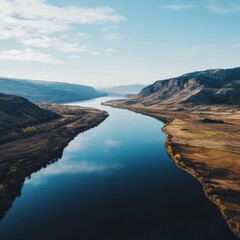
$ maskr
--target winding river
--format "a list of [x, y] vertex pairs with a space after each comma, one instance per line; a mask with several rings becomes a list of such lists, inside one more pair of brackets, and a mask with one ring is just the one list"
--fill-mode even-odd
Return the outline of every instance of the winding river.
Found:
[[110, 116], [99, 126], [84, 133], [75, 138], [64, 151], [62, 159], [42, 170], [32, 175], [31, 179], [27, 180], [24, 185], [21, 196], [15, 200], [13, 206], [0, 223], [0, 240], [57, 240], [61, 239], [74, 240], [140, 240], [204, 239], [225, 240], [235, 239], [226, 224], [217, 208], [209, 201], [205, 197], [200, 184], [187, 173], [176, 168], [174, 164], [165, 151], [164, 146], [165, 135], [161, 130], [163, 123], [153, 118], [138, 114], [129, 111], [102, 106], [100, 103], [114, 98], [107, 97], [71, 104], [76, 105], [96, 107], [108, 111]]

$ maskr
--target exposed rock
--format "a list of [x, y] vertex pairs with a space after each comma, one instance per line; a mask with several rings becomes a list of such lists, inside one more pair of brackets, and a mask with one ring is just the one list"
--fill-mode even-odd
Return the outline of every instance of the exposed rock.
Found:
[[196, 72], [191, 73], [183, 75], [182, 76], [165, 80], [157, 81], [153, 84], [145, 88], [138, 94], [130, 99], [125, 101], [125, 104], [131, 105], [135, 102], [140, 103], [146, 106], [152, 105], [163, 104], [195, 103], [196, 104], [221, 104], [240, 105], [240, 68], [235, 68], [233, 69], [219, 69]]

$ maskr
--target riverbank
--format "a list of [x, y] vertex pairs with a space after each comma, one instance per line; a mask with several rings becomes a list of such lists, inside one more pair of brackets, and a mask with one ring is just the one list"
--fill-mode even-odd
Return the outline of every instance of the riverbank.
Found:
[[239, 174], [240, 170], [240, 114], [240, 108], [232, 106], [222, 106], [218, 105], [214, 106], [186, 105], [177, 105], [169, 107], [165, 105], [151, 106], [144, 106], [140, 104], [127, 105], [122, 101], [112, 101], [103, 104], [108, 106], [127, 109], [139, 113], [151, 116], [161, 120], [166, 123], [163, 129], [167, 136], [165, 146], [167, 151], [178, 167], [186, 171], [196, 178], [202, 185], [205, 193], [208, 198], [217, 205], [223, 216], [227, 222], [230, 228], [236, 236], [240, 237], [240, 178]]
[[2, 218], [7, 210], [11, 207], [12, 203], [17, 196], [21, 195], [21, 190], [26, 177], [30, 178], [31, 174], [39, 170], [56, 161], [62, 157], [63, 151], [70, 141], [80, 133], [97, 126], [108, 117], [107, 112], [98, 109], [58, 105], [47, 105], [45, 104], [40, 107], [58, 113], [61, 117], [54, 120], [46, 121], [23, 128], [25, 129], [20, 128], [1, 136], [0, 153], [1, 151], [0, 162], [1, 166], [0, 171], [0, 218]]

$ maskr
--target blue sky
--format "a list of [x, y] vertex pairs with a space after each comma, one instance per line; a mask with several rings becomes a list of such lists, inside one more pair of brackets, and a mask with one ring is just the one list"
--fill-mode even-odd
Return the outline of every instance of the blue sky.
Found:
[[139, 83], [148, 84], [157, 80], [177, 76], [188, 72], [213, 68], [228, 68], [240, 66], [240, 0], [167, 1], [155, 0], [59, 0], [1, 0], [0, 7], [0, 75], [10, 77], [69, 82], [97, 86], [110, 86], [122, 84]]

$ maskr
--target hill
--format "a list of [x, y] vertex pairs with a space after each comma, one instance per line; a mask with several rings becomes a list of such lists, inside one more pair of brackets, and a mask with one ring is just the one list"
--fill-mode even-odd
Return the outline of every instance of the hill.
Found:
[[59, 117], [59, 115], [50, 111], [42, 109], [36, 105], [21, 97], [14, 96], [12, 95], [8, 95], [0, 93], [0, 132], [7, 131], [16, 127], [22, 126], [26, 126], [30, 124], [36, 123], [52, 119], [55, 119]]
[[23, 97], [33, 102], [38, 103], [42, 102], [49, 103], [60, 103], [85, 100], [98, 97], [106, 95], [97, 91], [92, 87], [82, 85], [65, 83], [55, 82], [36, 81], [6, 78], [0, 78], [0, 92], [7, 94], [15, 95]]
[[218, 69], [195, 72], [186, 74], [179, 77], [163, 80], [157, 81], [151, 85], [143, 89], [140, 93], [133, 97], [128, 101], [125, 102], [126, 104], [141, 103], [145, 105], [172, 104], [186, 103], [205, 104], [223, 104], [236, 105], [240, 104], [240, 68], [235, 68], [233, 69]]
[[21, 97], [0, 94], [0, 132], [1, 136], [0, 141], [0, 162], [1, 166], [0, 171], [0, 219], [2, 219], [7, 211], [11, 208], [16, 197], [21, 195], [21, 190], [26, 179], [31, 177], [33, 173], [42, 169], [55, 162], [62, 157], [64, 149], [69, 143], [73, 139], [80, 133], [88, 130], [98, 125], [108, 117], [107, 112], [98, 109], [54, 104], [41, 104], [41, 108]]
[[125, 85], [117, 86], [106, 88], [102, 88], [102, 90], [107, 92], [108, 93], [123, 95], [130, 94], [136, 94], [140, 92], [145, 86], [146, 88], [146, 85], [138, 84], [133, 84], [129, 85]]

